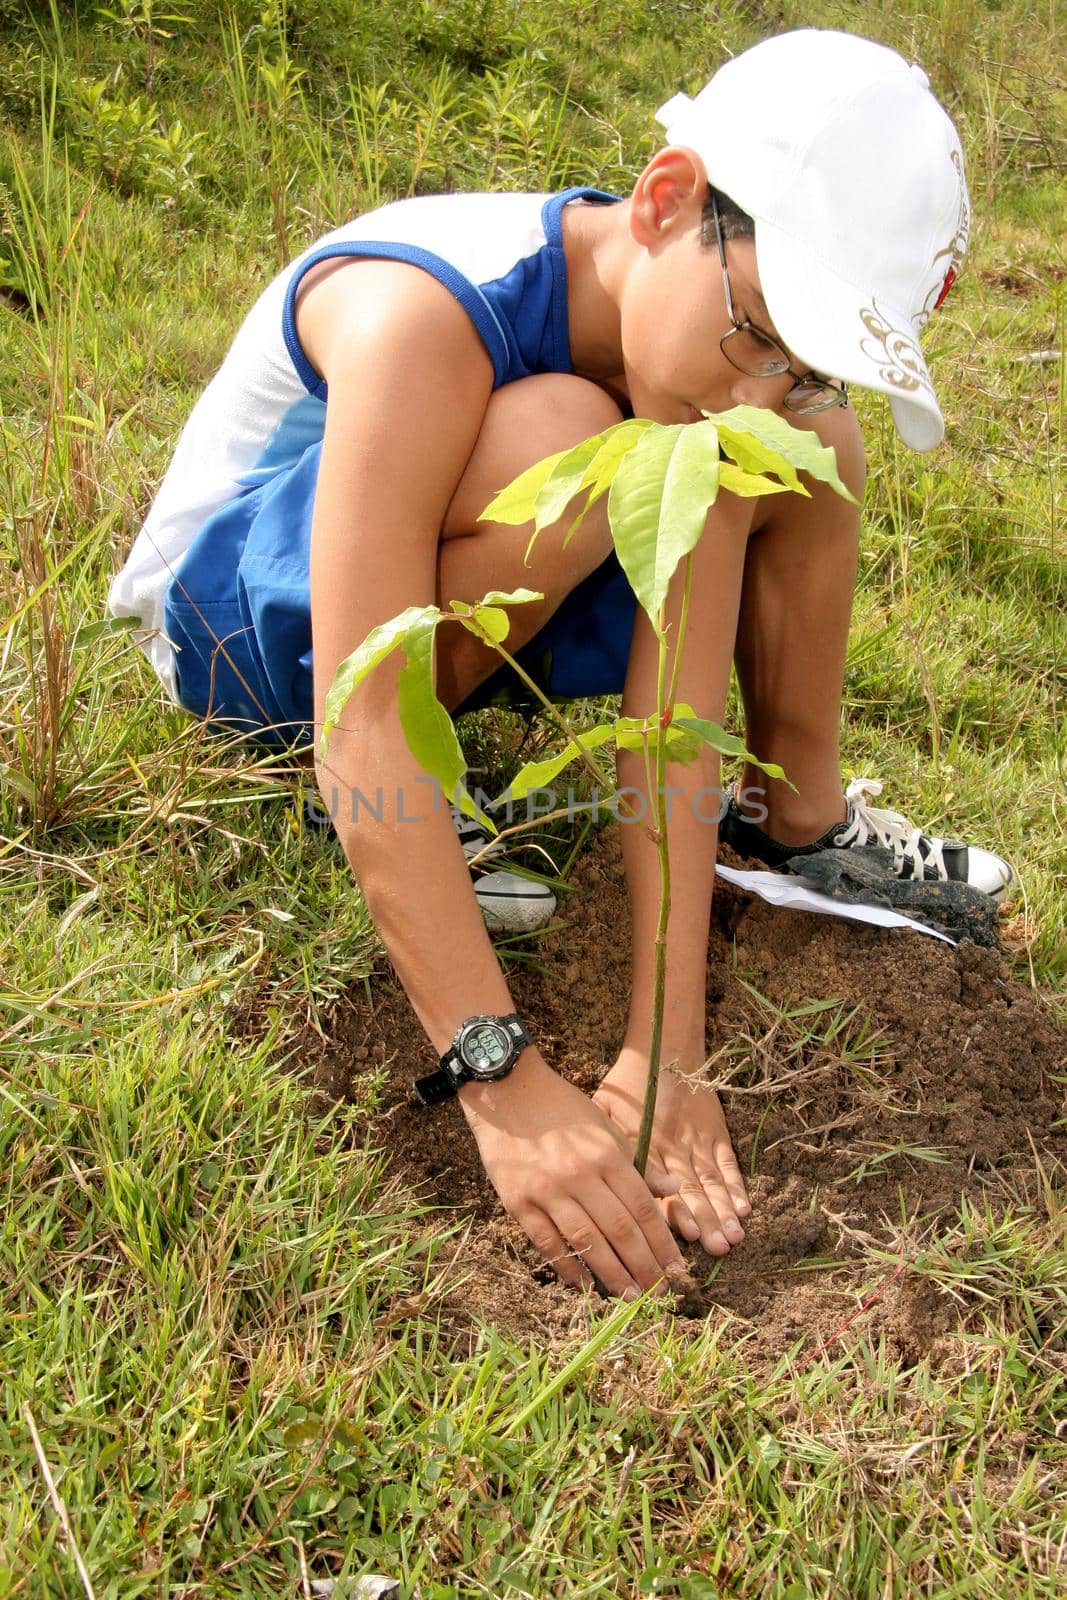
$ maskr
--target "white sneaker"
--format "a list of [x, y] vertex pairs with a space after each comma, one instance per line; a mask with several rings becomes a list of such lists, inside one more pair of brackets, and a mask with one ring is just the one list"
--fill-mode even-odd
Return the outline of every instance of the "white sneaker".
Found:
[[557, 903], [555, 895], [547, 885], [508, 871], [495, 871], [474, 878], [474, 893], [490, 931], [515, 933], [536, 931], [547, 924], [555, 912]]
[[[474, 892], [490, 932], [532, 932], [546, 925], [556, 911], [556, 897], [547, 885], [506, 870], [494, 870], [474, 878]], [[450, 812], [467, 862], [479, 854], [478, 871], [482, 862], [505, 854], [506, 844], [494, 837], [474, 819], [461, 812], [458, 807], [450, 805]]]

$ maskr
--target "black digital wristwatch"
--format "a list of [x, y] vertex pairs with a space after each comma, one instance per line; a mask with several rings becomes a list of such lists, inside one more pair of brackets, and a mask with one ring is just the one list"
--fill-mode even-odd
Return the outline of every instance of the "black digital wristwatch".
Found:
[[504, 1015], [478, 1015], [470, 1017], [461, 1024], [448, 1051], [441, 1056], [438, 1070], [415, 1081], [412, 1092], [414, 1098], [424, 1105], [436, 1104], [455, 1095], [460, 1086], [467, 1082], [486, 1082], [501, 1079], [512, 1071], [522, 1052], [533, 1041], [517, 1014]]

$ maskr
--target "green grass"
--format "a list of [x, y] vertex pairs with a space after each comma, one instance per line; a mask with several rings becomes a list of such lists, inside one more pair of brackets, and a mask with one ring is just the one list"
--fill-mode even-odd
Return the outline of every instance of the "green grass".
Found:
[[[4, 1473], [0, 1595], [80, 1595], [76, 1547], [97, 1597], [305, 1594], [305, 1574], [387, 1571], [433, 1595], [702, 1596], [1053, 1596], [1062, 1584], [1064, 1212], [1050, 1178], [983, 1216], [966, 1207], [933, 1243], [901, 1233], [898, 1251], [866, 1251], [872, 1293], [885, 1286], [901, 1253], [968, 1310], [945, 1364], [904, 1367], [860, 1337], [751, 1369], [735, 1324], [712, 1320], [693, 1338], [652, 1303], [591, 1313], [564, 1351], [523, 1350], [487, 1328], [469, 1359], [450, 1349], [441, 1301], [458, 1288], [433, 1222], [384, 1182], [382, 1155], [363, 1147], [364, 1110], [311, 1103], [294, 1040], [381, 959], [343, 861], [302, 826], [299, 773], [205, 734], [168, 706], [126, 634], [99, 625], [107, 580], [133, 537], [191, 401], [214, 369], [242, 312], [284, 258], [341, 215], [403, 193], [484, 186], [626, 185], [653, 146], [653, 106], [777, 24], [841, 21], [921, 56], [964, 129], [978, 226], [965, 271], [936, 327], [950, 448], [922, 460], [899, 448], [880, 404], [863, 406], [872, 470], [846, 696], [845, 768], [887, 779], [900, 810], [1010, 854], [1023, 876], [1018, 976], [1054, 987], [1065, 971], [1062, 478], [1065, 187], [1062, 46], [1051, 7], [888, 4], [705, 8], [678, 0], [393, 0], [213, 6], [57, 5], [52, 18], [0, 0], [0, 539], [0, 1095]], [[484, 717], [468, 737], [491, 765], [519, 732]], [[870, 1046], [840, 1017], [842, 1056], [862, 1075]]]

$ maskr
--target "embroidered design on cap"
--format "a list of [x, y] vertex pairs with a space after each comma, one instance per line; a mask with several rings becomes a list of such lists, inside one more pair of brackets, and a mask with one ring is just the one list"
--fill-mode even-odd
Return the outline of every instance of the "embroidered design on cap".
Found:
[[875, 301], [872, 306], [861, 309], [859, 315], [869, 335], [861, 340], [861, 350], [877, 364], [882, 381], [903, 392], [914, 392], [922, 388], [934, 399], [934, 392], [916, 339], [913, 334], [895, 325], [879, 310]]

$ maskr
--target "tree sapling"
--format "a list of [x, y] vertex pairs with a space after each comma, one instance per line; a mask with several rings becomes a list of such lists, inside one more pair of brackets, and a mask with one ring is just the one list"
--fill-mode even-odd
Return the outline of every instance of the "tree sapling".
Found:
[[[789, 782], [780, 766], [758, 760], [738, 738], [675, 697], [689, 611], [693, 556], [720, 488], [745, 498], [783, 492], [809, 493], [798, 477], [803, 471], [848, 499], [854, 498], [838, 476], [835, 453], [813, 434], [760, 407], [740, 406], [690, 424], [661, 424], [637, 418], [624, 421], [530, 467], [497, 495], [481, 518], [518, 526], [533, 521], [526, 559], [542, 529], [557, 524], [575, 500], [582, 501], [563, 542], [566, 546], [593, 504], [606, 494], [611, 537], [621, 566], [659, 641], [656, 702], [645, 717], [620, 717], [579, 733], [503, 645], [511, 626], [505, 607], [542, 598], [531, 590], [491, 591], [475, 602], [450, 600], [448, 612], [434, 605], [413, 606], [372, 630], [337, 670], [327, 697], [321, 744], [325, 754], [330, 734], [349, 698], [371, 670], [396, 648], [407, 658], [398, 678], [399, 714], [409, 748], [426, 773], [494, 835], [499, 832], [490, 815], [478, 809], [464, 785], [465, 762], [452, 719], [433, 689], [433, 651], [436, 628], [444, 623], [463, 626], [510, 664], [561, 732], [564, 742], [557, 754], [525, 765], [493, 807], [516, 800], [552, 780], [575, 760], [583, 763], [603, 793], [614, 793], [614, 783], [596, 754], [605, 744], [643, 752], [648, 796], [655, 815], [645, 826], [658, 851], [660, 887], [648, 1072], [635, 1166], [644, 1175], [654, 1117], [661, 1056], [666, 968], [666, 941], [671, 898], [665, 778], [667, 760], [686, 764], [696, 759], [703, 744], [728, 757], [742, 757], [772, 777]], [[684, 560], [684, 586], [670, 670], [666, 601], [671, 579]]]

